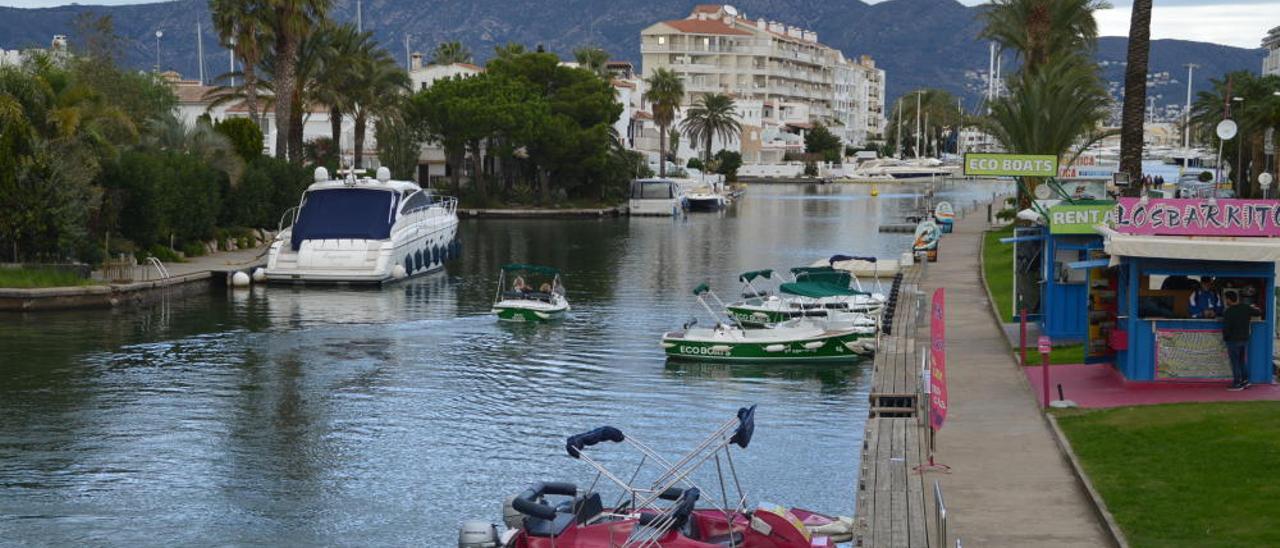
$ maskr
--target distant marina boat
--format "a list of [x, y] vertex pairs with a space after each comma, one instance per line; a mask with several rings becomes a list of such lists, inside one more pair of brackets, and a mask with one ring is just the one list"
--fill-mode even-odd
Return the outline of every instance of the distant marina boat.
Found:
[[770, 294], [768, 290], [755, 288], [754, 281], [774, 278], [773, 270], [762, 270], [743, 273], [738, 278], [744, 285], [743, 300], [727, 305], [725, 309], [728, 315], [746, 327], [764, 327], [781, 324], [789, 320], [803, 318], [863, 329], [869, 328], [874, 336], [877, 323], [873, 316], [883, 309], [886, 300], [883, 295], [851, 288], [852, 273], [845, 271], [838, 271], [829, 266], [816, 267], [799, 267], [792, 269], [797, 281], [779, 284], [778, 295]]
[[435, 271], [458, 253], [456, 198], [437, 196], [413, 182], [391, 180], [389, 170], [384, 167], [377, 170], [376, 178], [361, 177], [358, 171], [347, 171], [343, 179], [330, 179], [328, 171], [321, 166], [315, 170], [315, 182], [307, 188], [298, 206], [287, 212], [281, 222], [282, 228], [270, 247], [266, 275], [269, 282], [314, 283], [382, 283]]
[[846, 179], [856, 181], [888, 181], [909, 182], [934, 180], [955, 174], [955, 169], [944, 166], [940, 160], [929, 158], [902, 160], [887, 158], [863, 162], [848, 173]]
[[[558, 270], [550, 267], [524, 264], [508, 264], [501, 267], [498, 289], [492, 311], [501, 321], [518, 322], [538, 322], [562, 319], [570, 308]], [[510, 275], [510, 285], [508, 285], [508, 275]]]
[[630, 215], [643, 216], [677, 216], [685, 210], [686, 204], [684, 197], [678, 184], [670, 179], [639, 179], [632, 182], [628, 206]]

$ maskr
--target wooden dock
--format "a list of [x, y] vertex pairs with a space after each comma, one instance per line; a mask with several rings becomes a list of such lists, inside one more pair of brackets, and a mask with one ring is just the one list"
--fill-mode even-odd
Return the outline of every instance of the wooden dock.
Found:
[[916, 335], [924, 304], [918, 286], [925, 265], [918, 264], [903, 269], [901, 279], [897, 281], [892, 318], [881, 335], [873, 366], [870, 414], [865, 431], [857, 495], [857, 528], [855, 542], [857, 546], [888, 548], [942, 547], [946, 542], [937, 540], [936, 511], [930, 480], [914, 469], [927, 461], [928, 432], [922, 423], [920, 373], [922, 364], [919, 357], [925, 348], [918, 343]]

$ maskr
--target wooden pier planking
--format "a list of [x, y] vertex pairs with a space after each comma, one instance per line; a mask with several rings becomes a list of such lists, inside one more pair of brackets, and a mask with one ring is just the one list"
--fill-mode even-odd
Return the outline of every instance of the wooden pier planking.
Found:
[[890, 335], [882, 335], [873, 366], [871, 409], [865, 432], [857, 497], [858, 526], [855, 541], [860, 546], [898, 548], [941, 546], [930, 537], [935, 511], [927, 477], [914, 469], [927, 461], [927, 429], [922, 425], [919, 357], [926, 349], [917, 340], [918, 321], [923, 313], [917, 294], [922, 265], [915, 265], [904, 270]]

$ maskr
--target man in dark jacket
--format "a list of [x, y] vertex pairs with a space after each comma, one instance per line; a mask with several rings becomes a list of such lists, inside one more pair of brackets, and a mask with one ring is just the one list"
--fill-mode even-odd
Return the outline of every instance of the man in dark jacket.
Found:
[[1251, 320], [1254, 313], [1253, 308], [1240, 302], [1237, 292], [1229, 292], [1224, 296], [1227, 306], [1223, 314], [1223, 337], [1227, 349], [1232, 371], [1232, 383], [1228, 390], [1233, 391], [1241, 391], [1250, 385], [1246, 368], [1246, 353], [1250, 336]]

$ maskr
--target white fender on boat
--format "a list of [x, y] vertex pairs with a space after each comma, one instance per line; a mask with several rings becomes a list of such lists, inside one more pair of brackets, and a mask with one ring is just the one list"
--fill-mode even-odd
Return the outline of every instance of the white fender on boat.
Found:
[[764, 347], [765, 352], [779, 352], [785, 350], [786, 346], [782, 344], [772, 344]]
[[832, 542], [846, 542], [852, 540], [854, 528], [854, 522], [852, 518], [842, 516], [827, 524], [806, 527], [811, 534], [827, 536]]
[[661, 345], [664, 349], [668, 349], [677, 346], [675, 343], [663, 342], [662, 341]]
[[825, 345], [825, 341], [809, 341], [811, 342], [804, 343], [803, 347], [810, 350], [819, 348]]
[[258, 283], [264, 282], [267, 279], [265, 269], [263, 268], [259, 267], [254, 269], [251, 277], [253, 282]]
[[393, 269], [392, 273], [392, 277], [396, 279], [404, 279], [407, 275], [407, 271], [403, 265], [396, 265]]
[[237, 271], [231, 276], [232, 287], [246, 287], [250, 285], [251, 280], [249, 275], [242, 271]]

